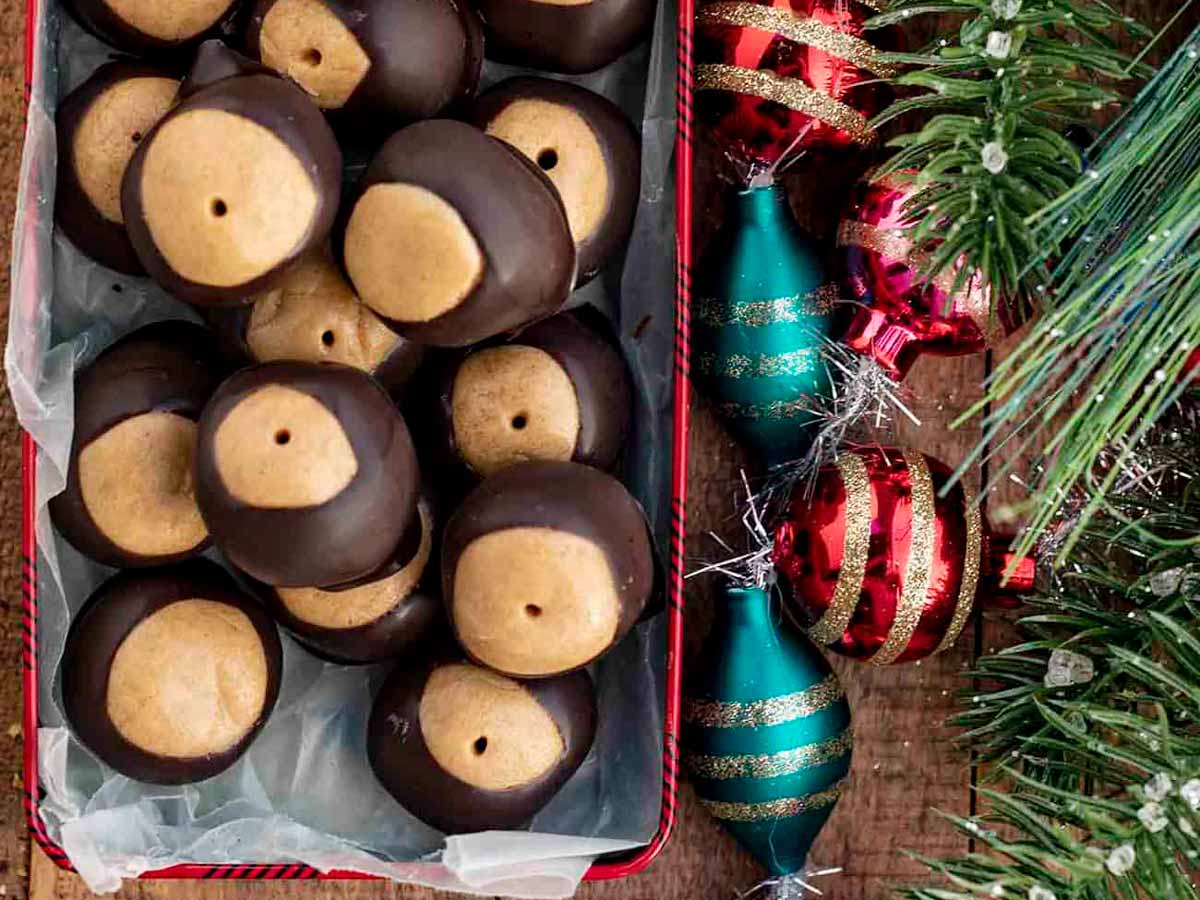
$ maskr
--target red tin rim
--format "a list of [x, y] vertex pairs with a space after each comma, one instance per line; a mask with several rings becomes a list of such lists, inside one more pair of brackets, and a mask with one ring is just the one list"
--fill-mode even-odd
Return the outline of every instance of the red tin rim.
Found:
[[[674, 357], [672, 486], [667, 611], [668, 620], [661, 813], [657, 831], [647, 844], [625, 856], [594, 862], [583, 878], [590, 881], [618, 879], [641, 872], [661, 853], [669, 840], [676, 821], [679, 768], [679, 720], [682, 668], [689, 405], [689, 364], [692, 239], [692, 109], [693, 87], [692, 52], [694, 0], [678, 0], [675, 165], [676, 187], [676, 273], [674, 315]], [[28, 433], [22, 431], [22, 587], [24, 806], [31, 837], [61, 869], [74, 870], [66, 853], [49, 837], [39, 813], [36, 498], [37, 446]], [[189, 863], [143, 873], [141, 879], [334, 879], [371, 880], [378, 877], [348, 870], [321, 871], [305, 864], [254, 864], [220, 865]], [[25, 33], [25, 102], [30, 100], [38, 26], [39, 0], [26, 0]]]

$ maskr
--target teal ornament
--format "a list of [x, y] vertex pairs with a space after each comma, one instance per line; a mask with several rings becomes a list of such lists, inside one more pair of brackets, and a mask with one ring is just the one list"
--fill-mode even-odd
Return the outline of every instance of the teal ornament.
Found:
[[828, 376], [821, 354], [822, 345], [833, 330], [833, 308], [837, 297], [835, 287], [826, 284], [823, 263], [793, 216], [785, 191], [777, 184], [740, 191], [698, 274], [692, 310], [693, 341], [692, 364], [694, 378], [736, 438], [747, 444], [769, 466], [800, 458], [810, 446], [815, 419], [809, 398], [829, 391]]
[[844, 789], [851, 764], [852, 736], [850, 711], [841, 683], [813, 642], [782, 621], [778, 605], [764, 589], [728, 588], [703, 655], [702, 669], [690, 684], [684, 706], [684, 760], [701, 803], [774, 876], [803, 877], [808, 852]]

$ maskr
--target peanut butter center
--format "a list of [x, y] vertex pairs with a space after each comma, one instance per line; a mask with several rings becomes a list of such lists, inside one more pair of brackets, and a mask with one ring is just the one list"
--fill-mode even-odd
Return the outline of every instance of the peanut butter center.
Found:
[[197, 426], [193, 420], [173, 413], [154, 411], [123, 420], [87, 444], [79, 453], [78, 468], [82, 500], [94, 524], [107, 539], [126, 552], [147, 556], [165, 556], [187, 552], [202, 543], [209, 536], [195, 499], [193, 473]]
[[169, 120], [156, 133], [145, 156], [141, 178], [141, 200], [144, 217], [158, 251], [177, 274], [195, 283], [217, 287], [234, 287], [263, 275], [293, 254], [308, 234], [320, 201], [312, 179], [292, 150], [275, 133], [242, 116], [216, 109], [193, 109]]
[[232, 408], [218, 426], [212, 446], [219, 475], [229, 493], [246, 505], [262, 509], [285, 509], [318, 506], [333, 499], [351, 483], [358, 470], [358, 459], [340, 422], [324, 404], [306, 393], [280, 385], [268, 385], [251, 392]]
[[279, 284], [256, 298], [246, 330], [247, 343], [258, 361], [295, 360], [314, 362], [341, 362], [371, 374], [391, 354], [400, 339], [359, 298], [324, 251], [316, 251], [287, 273]]
[[260, 52], [263, 63], [293, 80], [309, 93], [318, 106], [327, 109], [338, 109], [345, 105], [371, 69], [371, 60], [354, 35], [334, 12], [320, 0], [277, 0], [264, 17], [260, 32]]
[[231, 5], [232, 0], [104, 0], [105, 5], [122, 21], [148, 36], [166, 41], [187, 41], [215, 25], [224, 15]]
[[541, 676], [559, 673], [585, 664], [611, 646], [619, 622], [620, 600], [605, 552], [584, 537], [545, 527], [518, 527], [491, 532], [473, 540], [460, 554], [455, 571], [451, 613], [459, 639], [475, 658], [496, 669], [519, 676]]
[[539, 99], [517, 99], [503, 109], [487, 126], [487, 133], [511, 144], [542, 169], [557, 188], [566, 210], [572, 237], [577, 245], [590, 238], [601, 224], [608, 210], [610, 183], [610, 175], [599, 139], [587, 122], [580, 114], [566, 106]]
[[76, 176], [86, 197], [105, 219], [120, 224], [124, 222], [121, 206], [121, 186], [127, 166], [138, 145], [174, 103], [179, 84], [174, 79], [155, 77], [135, 77], [116, 82], [94, 99], [80, 120], [72, 142], [73, 163]]
[[355, 204], [347, 227], [344, 246], [346, 268], [362, 300], [384, 317], [401, 322], [427, 322], [448, 312], [463, 302], [483, 277], [485, 260], [472, 232], [454, 207], [432, 191], [410, 184], [387, 183], [372, 185]]
[[513, 464], [531, 460], [570, 460], [575, 452], [582, 417], [573, 382], [562, 367], [546, 351], [528, 346], [514, 345], [486, 349], [467, 356], [455, 376], [452, 392], [452, 417], [455, 442], [465, 462], [485, 477]]
[[469, 664], [457, 664], [440, 667], [430, 674], [419, 704], [419, 720], [423, 737], [431, 755], [441, 768], [459, 780], [483, 790], [502, 791], [526, 785], [549, 772], [565, 752], [565, 743], [554, 719], [529, 691], [513, 680]]
[[233, 606], [205, 599], [186, 599], [168, 605], [139, 622], [118, 647], [109, 672], [106, 700], [108, 716], [122, 737], [145, 752], [173, 758], [201, 757], [231, 749], [256, 725], [266, 703], [268, 680], [267, 657], [260, 638], [248, 616]]

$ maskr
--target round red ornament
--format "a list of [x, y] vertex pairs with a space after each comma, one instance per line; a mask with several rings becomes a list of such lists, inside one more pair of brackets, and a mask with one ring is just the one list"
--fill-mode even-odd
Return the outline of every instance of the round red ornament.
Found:
[[875, 0], [711, 0], [700, 5], [697, 15], [695, 84], [698, 111], [724, 149], [753, 172], [771, 166], [792, 150], [868, 145], [875, 138], [867, 120], [879, 109], [883, 93], [879, 80], [896, 72], [878, 58], [877, 49], [863, 37], [863, 22], [874, 12]]
[[968, 620], [977, 596], [1000, 605], [1013, 605], [1015, 595], [1033, 589], [1034, 560], [1020, 558], [1006, 584], [1000, 582], [1014, 559], [990, 532], [972, 495], [959, 481], [944, 498], [939, 494], [950, 478], [950, 469], [920, 452], [893, 448], [871, 448], [846, 453], [819, 472], [811, 499], [799, 491], [792, 499], [786, 518], [775, 529], [773, 561], [790, 588], [784, 607], [815, 642], [851, 657], [881, 665], [918, 660], [952, 647]]
[[949, 357], [983, 352], [991, 343], [1016, 329], [1023, 319], [1018, 310], [1003, 303], [991, 304], [991, 289], [977, 272], [958, 285], [958, 272], [948, 270], [930, 282], [919, 273], [928, 263], [928, 254], [914, 246], [908, 235], [915, 223], [904, 215], [903, 207], [915, 189], [898, 176], [865, 180], [855, 187], [848, 211], [839, 226], [838, 241], [845, 254], [844, 286], [851, 299], [860, 304], [843, 340], [853, 349], [874, 359], [897, 380], [902, 379], [922, 352]]

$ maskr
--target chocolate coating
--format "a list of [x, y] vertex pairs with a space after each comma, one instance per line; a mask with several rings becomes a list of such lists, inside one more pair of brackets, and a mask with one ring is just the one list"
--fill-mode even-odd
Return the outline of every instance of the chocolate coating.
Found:
[[57, 143], [57, 175], [55, 199], [55, 224], [74, 245], [98, 263], [125, 274], [144, 275], [144, 270], [130, 242], [125, 226], [104, 216], [89, 198], [82, 185], [74, 164], [74, 143], [77, 132], [84, 117], [98, 98], [111, 88], [127, 80], [146, 77], [167, 78], [172, 77], [158, 69], [135, 60], [123, 59], [105, 63], [61, 101], [55, 119]]
[[618, 461], [628, 433], [633, 399], [629, 371], [618, 348], [607, 338], [583, 323], [575, 313], [565, 312], [537, 323], [507, 341], [473, 349], [443, 366], [437, 379], [436, 402], [433, 414], [435, 424], [425, 432], [438, 438], [431, 456], [454, 469], [451, 473], [475, 479], [480, 477], [463, 457], [456, 443], [453, 415], [453, 397], [456, 375], [467, 356], [487, 346], [525, 346], [537, 348], [550, 355], [566, 373], [574, 387], [580, 413], [580, 425], [572, 461], [603, 469], [612, 469]]
[[449, 834], [523, 827], [555, 794], [584, 761], [593, 742], [597, 725], [596, 699], [590, 677], [583, 671], [550, 679], [520, 683], [550, 715], [559, 730], [565, 751], [552, 769], [533, 782], [505, 790], [484, 790], [461, 780], [443, 769], [430, 753], [420, 724], [419, 707], [427, 682], [437, 668], [463, 661], [455, 651], [440, 647], [422, 657], [400, 664], [389, 676], [376, 697], [367, 729], [367, 753], [372, 768], [384, 788], [409, 812], [431, 826]]
[[[298, 87], [270, 74], [236, 74], [242, 64], [236, 54], [218, 47], [206, 47], [200, 55], [201, 68], [191, 76], [191, 84], [185, 84], [186, 97], [143, 139], [127, 170], [122, 189], [122, 207], [131, 243], [147, 272], [173, 295], [201, 306], [241, 305], [251, 296], [268, 288], [287, 268], [329, 236], [340, 200], [342, 156], [333, 134], [319, 110]], [[300, 240], [280, 261], [258, 276], [227, 286], [195, 282], [177, 273], [163, 255], [148, 224], [143, 204], [142, 177], [147, 154], [166, 125], [183, 115], [202, 110], [228, 113], [264, 128], [284, 143], [311, 181], [317, 204]]]
[[[269, 716], [277, 697], [282, 668], [282, 650], [276, 627], [262, 608], [239, 590], [230, 577], [218, 566], [205, 560], [194, 560], [173, 566], [118, 574], [99, 587], [76, 616], [66, 638], [61, 671], [64, 712], [78, 738], [109, 766], [137, 781], [165, 784], [190, 783], [212, 777], [232, 765], [249, 746]], [[127, 741], [109, 718], [107, 703], [109, 674], [117, 649], [139, 622], [175, 602], [189, 599], [204, 599], [228, 605], [246, 614], [261, 640], [267, 664], [267, 694], [260, 717], [247, 734], [227, 751], [199, 757], [175, 758], [151, 754]], [[146, 672], [148, 680], [156, 673]]]
[[181, 100], [187, 99], [201, 90], [229, 78], [256, 75], [277, 75], [271, 69], [233, 50], [220, 41], [210, 40], [201, 44], [197, 50], [191, 66], [181, 84], [180, 95]]
[[64, 5], [79, 24], [96, 37], [119, 50], [138, 55], [173, 61], [186, 57], [190, 51], [206, 39], [229, 38], [237, 31], [237, 19], [242, 0], [228, 0], [224, 11], [213, 25], [195, 34], [179, 39], [166, 39], [146, 33], [120, 17], [105, 0], [64, 0]]
[[[474, 9], [457, 0], [318, 0], [354, 38], [370, 65], [345, 100], [332, 106], [320, 102], [339, 124], [386, 133], [413, 122], [435, 117], [458, 103], [475, 95], [483, 66], [483, 28]], [[308, 63], [302, 60], [285, 73], [306, 87], [306, 72], [337, 63], [335, 49], [324, 45], [314, 34]], [[264, 20], [280, 0], [256, 0], [246, 35], [247, 48], [256, 58], [265, 59], [262, 37]]]
[[[233, 375], [220, 386], [201, 417], [196, 462], [196, 492], [202, 513], [215, 541], [237, 567], [266, 584], [294, 587], [331, 585], [350, 582], [376, 572], [388, 561], [412, 549], [419, 537], [419, 468], [407, 427], [385, 392], [372, 378], [346, 365], [278, 362], [251, 367]], [[347, 438], [358, 463], [352, 480], [333, 497], [319, 505], [288, 508], [261, 508], [247, 504], [231, 493], [220, 475], [214, 448], [217, 429], [239, 403], [263, 387], [282, 386], [313, 398], [333, 415]]]
[[531, 462], [513, 466], [485, 480], [465, 499], [448, 522], [442, 544], [442, 578], [443, 596], [451, 621], [455, 625], [455, 580], [458, 561], [467, 547], [475, 540], [491, 533], [516, 528], [540, 528], [563, 532], [583, 538], [604, 552], [620, 606], [616, 630], [610, 647], [618, 642], [640, 618], [653, 592], [655, 576], [651, 541], [644, 512], [622, 484], [610, 475], [593, 468], [573, 462]]
[[[594, 277], [605, 264], [625, 246], [633, 226], [640, 189], [640, 140], [637, 132], [622, 111], [604, 96], [573, 84], [545, 78], [522, 76], [505, 80], [481, 95], [473, 106], [470, 115], [471, 121], [489, 134], [491, 124], [516, 102], [528, 100], [542, 101], [576, 113], [594, 137], [599, 147], [607, 180], [601, 220], [588, 236], [576, 236], [578, 266], [577, 287]], [[557, 144], [549, 134], [528, 157], [540, 166], [556, 184], [556, 170], [573, 162], [565, 157], [572, 151]], [[569, 212], [573, 204], [564, 193], [564, 200]], [[522, 147], [522, 152], [531, 153], [531, 147]], [[591, 160], [575, 162], [591, 164]]]
[[591, 0], [583, 3], [571, 4], [530, 0], [479, 0], [477, 6], [486, 24], [486, 49], [488, 58], [544, 70], [574, 74], [590, 72], [607, 65], [642, 41], [652, 25], [656, 6], [654, 0]]
[[165, 556], [145, 557], [126, 551], [107, 538], [89, 514], [80, 486], [79, 453], [92, 441], [126, 419], [152, 411], [170, 412], [198, 421], [206, 403], [223, 375], [210, 333], [201, 326], [178, 319], [147, 325], [119, 339], [77, 376], [75, 383], [75, 422], [65, 491], [50, 500], [49, 509], [54, 525], [76, 549], [98, 562], [115, 567], [143, 567], [172, 563], [203, 551], [210, 542], [206, 540], [186, 552]]
[[[503, 142], [491, 138], [471, 126], [448, 120], [430, 120], [409, 126], [390, 137], [372, 161], [358, 190], [359, 200], [373, 185], [398, 183], [413, 185], [433, 193], [454, 208], [478, 244], [484, 260], [482, 275], [466, 297], [449, 311], [423, 322], [392, 321], [395, 328], [414, 342], [447, 347], [463, 347], [548, 316], [560, 309], [574, 285], [575, 252], [564, 209], [554, 186], [539, 169]], [[360, 296], [369, 303], [369, 291], [356, 284]]]

